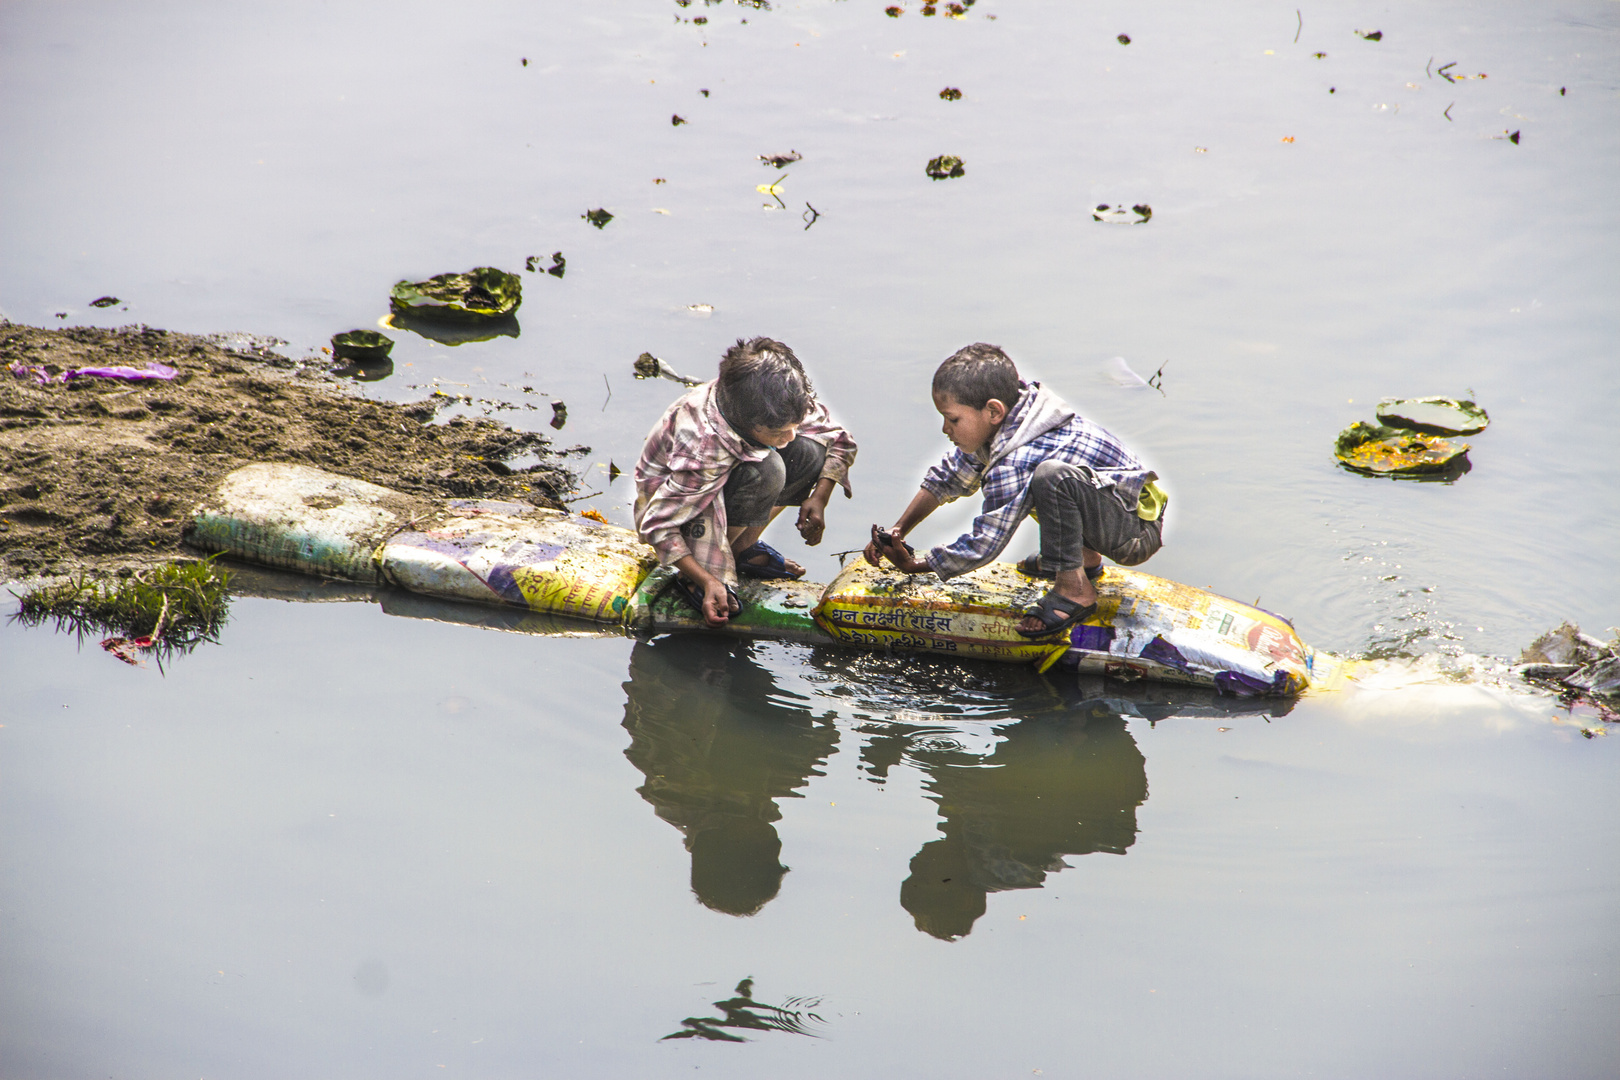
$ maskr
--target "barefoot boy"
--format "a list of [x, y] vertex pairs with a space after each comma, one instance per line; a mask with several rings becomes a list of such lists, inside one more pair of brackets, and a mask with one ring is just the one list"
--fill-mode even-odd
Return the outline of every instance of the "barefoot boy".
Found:
[[800, 506], [796, 527], [807, 544], [818, 545], [824, 532], [826, 504], [836, 484], [849, 493], [848, 471], [856, 456], [856, 443], [817, 400], [802, 366], [788, 346], [763, 336], [733, 345], [722, 358], [717, 379], [694, 388], [670, 406], [648, 436], [634, 473], [637, 495], [634, 516], [640, 537], [657, 551], [661, 564], [678, 569], [677, 585], [710, 626], [721, 626], [741, 609], [734, 590], [739, 574], [763, 578], [798, 578], [806, 571], [760, 539], [765, 528], [785, 506]]
[[[943, 418], [943, 432], [958, 448], [927, 473], [919, 491], [887, 535], [875, 527], [864, 557], [875, 566], [882, 555], [907, 574], [932, 571], [946, 580], [991, 562], [1004, 548], [1025, 516], [1033, 514], [1040, 523], [1040, 552], [1021, 561], [1018, 569], [1032, 576], [1055, 578], [1053, 586], [1019, 623], [1018, 633], [1034, 639], [1064, 631], [1095, 613], [1097, 596], [1093, 581], [1102, 576], [1102, 555], [1129, 567], [1143, 562], [1160, 548], [1165, 497], [1141, 462], [1103, 428], [1084, 419], [1040, 383], [1020, 381], [1014, 364], [999, 347], [980, 343], [963, 348], [940, 365], [933, 378], [933, 403]], [[919, 557], [901, 539], [940, 505], [983, 488], [984, 505], [970, 532]]]

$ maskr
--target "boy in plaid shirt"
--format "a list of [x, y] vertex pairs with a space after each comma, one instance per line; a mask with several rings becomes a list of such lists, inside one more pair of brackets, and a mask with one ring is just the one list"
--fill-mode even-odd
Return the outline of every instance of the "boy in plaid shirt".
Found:
[[[1039, 383], [1021, 381], [1013, 363], [999, 347], [980, 343], [961, 349], [938, 367], [933, 380], [933, 402], [944, 419], [943, 431], [958, 449], [928, 471], [916, 496], [887, 534], [875, 526], [864, 556], [874, 566], [884, 557], [907, 574], [931, 571], [947, 579], [983, 566], [1000, 554], [1025, 516], [1034, 515], [1041, 525], [1041, 550], [1017, 564], [1026, 575], [1054, 579], [1053, 588], [1025, 613], [1017, 632], [1032, 639], [1060, 633], [1095, 614], [1103, 555], [1126, 567], [1144, 562], [1162, 546], [1164, 495], [1145, 466], [1109, 432], [1085, 419]], [[982, 490], [985, 506], [968, 533], [919, 557], [902, 538], [941, 504]]]
[[711, 626], [721, 626], [741, 609], [734, 588], [739, 574], [763, 578], [798, 578], [806, 571], [760, 539], [765, 528], [785, 506], [798, 506], [797, 528], [808, 545], [818, 545], [825, 529], [825, 508], [835, 486], [842, 485], [849, 496], [848, 471], [856, 456], [857, 445], [817, 399], [801, 364], [788, 346], [763, 336], [733, 345], [722, 358], [717, 380], [695, 387], [669, 407], [648, 436], [634, 473], [637, 494], [634, 515], [639, 536], [657, 551], [661, 564], [677, 568], [676, 585]]

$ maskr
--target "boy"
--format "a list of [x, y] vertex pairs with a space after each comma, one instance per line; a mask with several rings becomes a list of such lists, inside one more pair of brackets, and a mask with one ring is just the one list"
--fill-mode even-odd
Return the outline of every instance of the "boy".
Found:
[[633, 516], [641, 539], [655, 548], [663, 565], [677, 568], [676, 585], [711, 627], [723, 626], [741, 607], [734, 589], [739, 574], [762, 578], [798, 578], [806, 571], [759, 539], [765, 528], [785, 506], [800, 506], [796, 527], [808, 545], [818, 545], [825, 529], [825, 508], [835, 484], [850, 494], [848, 471], [856, 456], [856, 443], [817, 400], [801, 363], [785, 344], [763, 337], [737, 342], [721, 359], [717, 380], [695, 387], [669, 407], [648, 436], [633, 476], [638, 492]]
[[[1097, 595], [1093, 582], [1102, 576], [1102, 555], [1129, 567], [1143, 562], [1161, 547], [1164, 496], [1142, 463], [1105, 430], [1081, 417], [1041, 384], [1021, 381], [1011, 360], [999, 347], [980, 343], [959, 350], [938, 367], [932, 385], [933, 403], [944, 419], [943, 432], [958, 448], [928, 472], [918, 493], [887, 535], [875, 526], [864, 556], [874, 566], [884, 556], [905, 573], [932, 571], [946, 580], [989, 563], [1002, 551], [1025, 516], [1033, 514], [1040, 523], [1040, 553], [1017, 564], [1025, 574], [1054, 578], [1054, 587], [1026, 611], [1017, 628], [1021, 636], [1039, 638], [1065, 631], [1096, 613]], [[919, 559], [902, 538], [941, 504], [983, 488], [985, 505], [969, 532], [948, 545], [936, 546]]]

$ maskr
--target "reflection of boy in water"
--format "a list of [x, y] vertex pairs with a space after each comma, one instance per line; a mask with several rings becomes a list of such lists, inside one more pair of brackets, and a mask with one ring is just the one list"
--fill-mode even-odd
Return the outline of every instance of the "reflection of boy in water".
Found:
[[[1041, 887], [1047, 873], [1067, 867], [1062, 856], [1106, 852], [1124, 854], [1137, 833], [1135, 810], [1148, 797], [1144, 758], [1119, 715], [1101, 711], [1086, 723], [1072, 716], [1035, 717], [997, 731], [1005, 738], [986, 759], [955, 748], [931, 749], [914, 741], [904, 756], [929, 774], [928, 787], [941, 812], [943, 838], [924, 845], [910, 862], [911, 875], [901, 885], [901, 902], [919, 929], [947, 941], [968, 934], [985, 909], [987, 892]], [[898, 734], [916, 736], [926, 728]]]
[[796, 796], [836, 745], [837, 731], [830, 723], [815, 720], [806, 709], [782, 705], [773, 677], [750, 659], [747, 644], [693, 634], [636, 643], [631, 654], [624, 725], [633, 740], [624, 754], [648, 779], [638, 791], [662, 818], [681, 830], [692, 858], [691, 887], [700, 902], [711, 909], [735, 915], [753, 915], [777, 895], [786, 867], [779, 862], [781, 843], [773, 823], [782, 817], [775, 800]]

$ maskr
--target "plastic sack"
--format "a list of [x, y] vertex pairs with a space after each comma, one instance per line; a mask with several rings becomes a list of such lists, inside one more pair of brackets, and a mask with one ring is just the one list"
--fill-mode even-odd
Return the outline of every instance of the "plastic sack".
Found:
[[864, 647], [925, 651], [1003, 661], [1034, 662], [1044, 668], [1066, 655], [1070, 645], [1063, 639], [1028, 640], [1015, 632], [1024, 607], [1038, 599], [1046, 585], [1023, 576], [1009, 564], [994, 564], [944, 582], [931, 574], [906, 575], [890, 567], [875, 568], [858, 559], [845, 568], [827, 588], [815, 613], [816, 621], [837, 641]]
[[389, 538], [378, 555], [384, 580], [414, 592], [479, 602], [507, 604], [539, 612], [619, 624], [624, 619], [642, 581], [656, 564], [656, 554], [628, 531], [581, 517], [520, 504], [450, 499], [443, 513]]

